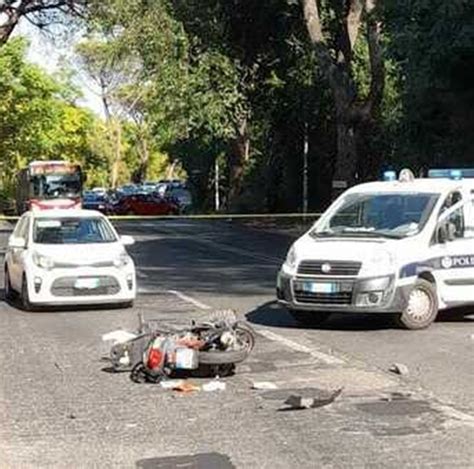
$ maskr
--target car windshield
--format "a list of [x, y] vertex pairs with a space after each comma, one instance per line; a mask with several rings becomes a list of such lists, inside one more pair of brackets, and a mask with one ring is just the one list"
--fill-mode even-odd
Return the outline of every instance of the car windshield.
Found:
[[39, 218], [35, 220], [33, 231], [33, 238], [35, 243], [42, 244], [76, 244], [109, 243], [117, 241], [116, 236], [108, 224], [104, 219], [97, 217], [85, 218], [81, 216], [76, 218]]
[[375, 194], [351, 194], [344, 198], [337, 210], [322, 224], [317, 226], [310, 234], [315, 237], [329, 237], [338, 236], [382, 237], [398, 239], [415, 235], [423, 228], [439, 196], [431, 193], [379, 193]]

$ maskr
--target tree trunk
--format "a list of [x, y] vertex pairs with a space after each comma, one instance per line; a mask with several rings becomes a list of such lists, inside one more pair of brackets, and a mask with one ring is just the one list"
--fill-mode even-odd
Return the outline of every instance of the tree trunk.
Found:
[[17, 23], [15, 22], [8, 22], [0, 27], [0, 46], [4, 45], [8, 40], [12, 33]]
[[357, 141], [355, 131], [354, 124], [349, 121], [340, 118], [337, 123], [337, 163], [334, 170], [333, 177], [333, 193], [332, 197], [335, 198], [345, 187], [349, 187], [355, 182], [355, 178], [357, 159]]
[[118, 181], [119, 170], [121, 159], [121, 127], [120, 122], [114, 120], [113, 124], [114, 124], [112, 131], [114, 137], [113, 142], [114, 140], [114, 150], [112, 167], [111, 178], [111, 187], [116, 189]]
[[242, 190], [243, 180], [245, 172], [246, 163], [248, 162], [250, 154], [250, 139], [247, 130], [247, 119], [243, 119], [239, 127], [237, 136], [233, 142], [229, 159], [229, 188], [227, 200], [227, 207], [229, 211], [235, 206], [236, 201]]
[[135, 173], [133, 178], [135, 183], [142, 183], [146, 180], [148, 172], [149, 160], [149, 151], [146, 136], [143, 135], [139, 137], [139, 156], [140, 154], [139, 166]]

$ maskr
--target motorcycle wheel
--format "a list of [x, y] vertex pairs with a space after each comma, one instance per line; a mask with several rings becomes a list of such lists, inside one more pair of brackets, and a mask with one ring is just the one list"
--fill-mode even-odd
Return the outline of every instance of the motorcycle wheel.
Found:
[[246, 359], [252, 350], [255, 344], [255, 338], [252, 329], [248, 326], [242, 324], [238, 324], [235, 329], [238, 336], [244, 348], [237, 350], [224, 351], [220, 350], [210, 351], [199, 351], [199, 363], [207, 365], [220, 365], [240, 363]]

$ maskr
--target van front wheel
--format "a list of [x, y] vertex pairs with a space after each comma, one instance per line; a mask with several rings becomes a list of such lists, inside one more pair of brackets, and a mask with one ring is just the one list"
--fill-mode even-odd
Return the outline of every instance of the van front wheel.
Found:
[[438, 311], [438, 300], [435, 286], [429, 281], [422, 279], [418, 279], [415, 283], [409, 294], [406, 306], [402, 314], [396, 316], [397, 322], [403, 327], [407, 329], [414, 330], [427, 328], [436, 318]]

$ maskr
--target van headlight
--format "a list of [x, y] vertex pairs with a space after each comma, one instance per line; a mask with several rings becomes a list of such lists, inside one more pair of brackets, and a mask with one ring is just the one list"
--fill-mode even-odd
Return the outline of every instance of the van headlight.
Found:
[[35, 252], [32, 257], [33, 263], [38, 267], [48, 270], [50, 270], [54, 268], [54, 261], [49, 257]]
[[376, 252], [369, 258], [367, 262], [364, 262], [364, 267], [372, 271], [374, 270], [378, 272], [383, 271], [388, 271], [393, 269], [395, 262], [395, 258], [393, 254], [388, 251], [383, 250]]
[[115, 267], [120, 268], [127, 266], [131, 261], [131, 258], [125, 253], [121, 253], [119, 257], [114, 260], [114, 262], [113, 262]]
[[358, 283], [358, 287], [360, 291], [366, 292], [377, 291], [383, 291], [387, 289], [390, 285], [392, 280], [392, 276], [381, 276], [383, 277], [378, 277], [362, 280]]
[[285, 265], [290, 269], [294, 269], [296, 266], [297, 261], [296, 250], [294, 246], [292, 246], [288, 252], [285, 262]]

